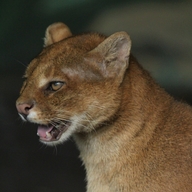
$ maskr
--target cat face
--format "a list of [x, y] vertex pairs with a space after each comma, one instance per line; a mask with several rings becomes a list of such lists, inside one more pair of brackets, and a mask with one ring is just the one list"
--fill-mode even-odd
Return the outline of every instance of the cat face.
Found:
[[45, 40], [45, 48], [29, 65], [24, 76], [25, 80], [16, 104], [17, 109], [21, 117], [24, 121], [28, 121], [38, 125], [37, 134], [42, 142], [50, 145], [54, 145], [62, 142], [69, 138], [72, 134], [82, 132], [87, 133], [95, 130], [113, 117], [118, 108], [121, 98], [120, 87], [126, 68], [127, 70], [130, 47], [130, 40], [128, 35], [123, 32], [117, 33], [107, 38], [97, 34], [91, 34], [72, 36], [68, 28], [60, 23], [56, 23], [47, 28]]

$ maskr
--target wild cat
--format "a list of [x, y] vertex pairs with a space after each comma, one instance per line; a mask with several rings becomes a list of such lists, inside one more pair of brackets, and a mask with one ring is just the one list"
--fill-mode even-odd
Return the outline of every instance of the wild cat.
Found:
[[62, 143], [70, 137], [73, 137], [80, 151], [80, 157], [86, 169], [87, 187], [87, 192], [192, 192], [192, 108], [188, 105], [177, 101], [162, 89], [140, 65], [130, 52], [131, 48], [131, 41], [129, 35], [125, 32], [118, 32], [108, 37], [95, 33], [91, 33], [73, 36], [69, 28], [64, 23], [54, 23], [47, 28], [44, 44], [44, 48], [40, 54], [30, 62], [25, 73], [25, 80], [16, 104], [18, 112], [23, 120], [38, 124], [38, 134], [40, 141], [47, 145], [56, 145]]

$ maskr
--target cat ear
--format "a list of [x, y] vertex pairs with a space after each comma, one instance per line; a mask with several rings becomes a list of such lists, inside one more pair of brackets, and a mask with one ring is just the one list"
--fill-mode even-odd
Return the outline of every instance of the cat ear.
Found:
[[92, 54], [96, 54], [101, 56], [101, 60], [97, 63], [102, 72], [103, 76], [107, 78], [112, 78], [116, 79], [121, 83], [123, 79], [124, 75], [129, 63], [129, 59], [131, 46], [131, 41], [129, 35], [125, 32], [118, 32], [106, 38], [102, 43], [101, 43], [93, 50], [90, 52], [91, 56]]
[[72, 34], [70, 30], [64, 23], [58, 22], [59, 23], [54, 23], [49, 26], [48, 27], [46, 30], [45, 34], [44, 43], [44, 47], [48, 46], [52, 44], [62, 40], [68, 37], [72, 36]]

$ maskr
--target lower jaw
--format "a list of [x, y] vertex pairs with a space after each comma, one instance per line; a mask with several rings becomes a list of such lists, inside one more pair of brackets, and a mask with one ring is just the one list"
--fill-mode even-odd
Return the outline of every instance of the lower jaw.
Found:
[[48, 146], [55, 146], [62, 143], [62, 141], [60, 139], [56, 140], [49, 141], [47, 140], [42, 140], [40, 137], [39, 141], [44, 144]]

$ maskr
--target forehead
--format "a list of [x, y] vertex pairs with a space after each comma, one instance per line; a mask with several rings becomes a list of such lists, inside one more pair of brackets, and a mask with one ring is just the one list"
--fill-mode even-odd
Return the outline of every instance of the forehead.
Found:
[[[72, 51], [67, 47], [69, 46], [65, 44], [67, 43], [63, 43], [63, 47], [62, 44], [58, 44], [45, 48], [36, 58], [31, 61], [26, 71], [25, 77], [27, 78], [31, 76], [33, 76], [33, 77], [47, 72], [48, 71], [55, 69], [57, 69], [62, 65], [69, 63], [73, 56]], [[75, 51], [74, 49], [73, 52]], [[76, 56], [75, 58], [77, 58]]]
[[[47, 58], [43, 56], [42, 58], [40, 57], [34, 59], [29, 65], [26, 72], [25, 77], [27, 78], [27, 82], [28, 82], [37, 86], [38, 87], [42, 87], [48, 83], [50, 81], [55, 81], [60, 80], [63, 75], [62, 71], [61, 70], [61, 63], [57, 61], [57, 59], [53, 57], [52, 57], [48, 59]], [[65, 63], [63, 60], [62, 63]]]
[[40, 75], [41, 74], [45, 74], [45, 72], [49, 72], [48, 76], [49, 75], [55, 71], [60, 70], [60, 68], [64, 65], [67, 67], [72, 67], [72, 65], [79, 63], [85, 53], [92, 50], [93, 49], [106, 38], [105, 36], [98, 34], [94, 33], [90, 33], [88, 34], [80, 35], [71, 37], [63, 40], [57, 43], [51, 45], [45, 48], [29, 65], [26, 71], [25, 76], [27, 78], [33, 75], [35, 77]]

